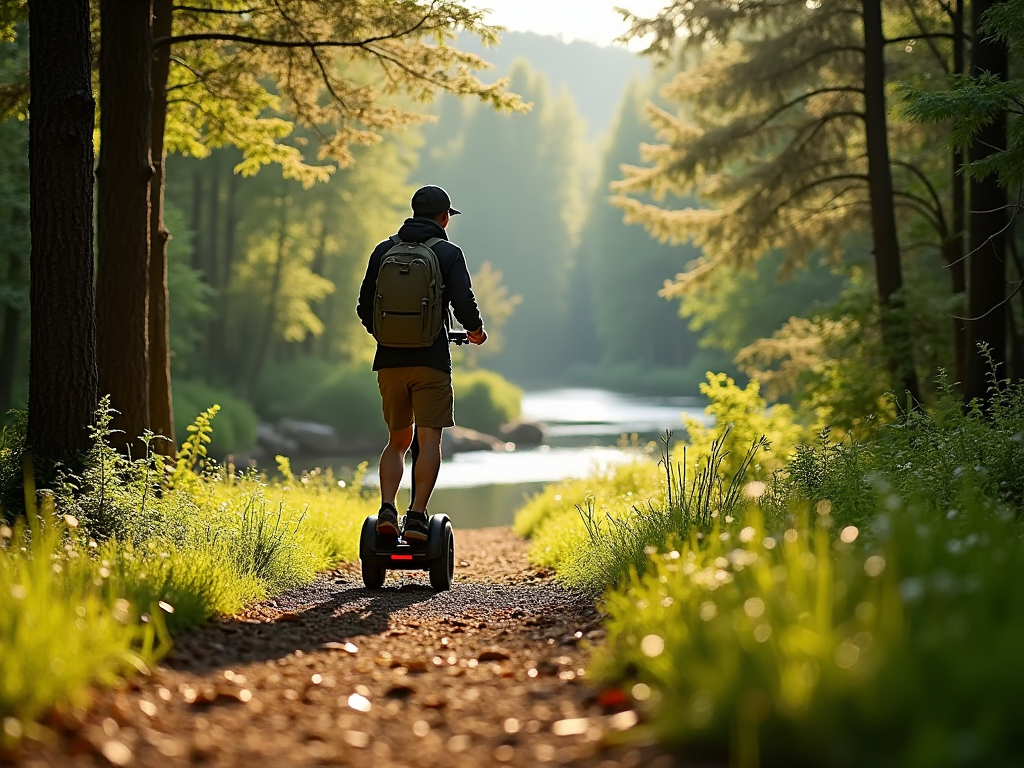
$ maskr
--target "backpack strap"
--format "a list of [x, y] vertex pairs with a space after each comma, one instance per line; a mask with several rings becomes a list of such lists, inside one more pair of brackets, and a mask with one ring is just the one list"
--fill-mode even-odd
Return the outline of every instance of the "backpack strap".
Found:
[[396, 234], [391, 236], [389, 238], [395, 245], [402, 244], [403, 240], [402, 242], [401, 238]]
[[434, 246], [443, 241], [443, 238], [433, 237], [423, 243], [428, 247], [433, 250]]

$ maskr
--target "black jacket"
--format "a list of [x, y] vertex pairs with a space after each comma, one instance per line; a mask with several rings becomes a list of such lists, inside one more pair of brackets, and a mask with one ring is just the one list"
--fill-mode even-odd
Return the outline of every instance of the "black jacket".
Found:
[[[397, 234], [403, 241], [421, 243], [435, 237], [442, 238], [443, 242], [437, 243], [433, 249], [438, 258], [444, 282], [443, 300], [446, 312], [450, 304], [457, 321], [468, 331], [480, 330], [483, 323], [472, 289], [471, 280], [464, 254], [458, 246], [448, 241], [445, 229], [432, 219], [416, 217], [407, 219]], [[432, 346], [421, 348], [398, 348], [378, 346], [373, 365], [374, 371], [386, 368], [424, 366], [447, 372], [452, 370], [451, 357], [446, 328], [444, 326]], [[395, 245], [390, 239], [380, 242], [372, 253], [360, 289], [357, 313], [366, 330], [372, 333], [373, 313], [377, 278], [383, 256]]]

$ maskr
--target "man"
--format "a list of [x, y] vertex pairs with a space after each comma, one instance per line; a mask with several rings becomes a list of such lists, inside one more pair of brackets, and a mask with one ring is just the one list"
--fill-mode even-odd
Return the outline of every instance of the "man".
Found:
[[[443, 428], [454, 426], [454, 396], [451, 377], [452, 365], [446, 321], [431, 346], [410, 348], [378, 345], [373, 367], [377, 374], [384, 415], [390, 434], [389, 441], [381, 456], [379, 473], [382, 501], [377, 523], [377, 533], [396, 537], [401, 532], [408, 541], [426, 541], [428, 533], [427, 506], [441, 465], [441, 440]], [[461, 212], [452, 207], [448, 194], [438, 186], [424, 186], [415, 193], [411, 201], [413, 217], [406, 220], [396, 235], [402, 243], [425, 243], [438, 239], [431, 247], [437, 258], [443, 278], [442, 305], [446, 316], [450, 306], [455, 317], [466, 330], [471, 344], [483, 344], [487, 337], [473, 291], [465, 256], [459, 247], [448, 241], [446, 229], [451, 217]], [[373, 334], [374, 304], [382, 258], [396, 245], [393, 239], [381, 241], [372, 253], [361, 285], [357, 313], [364, 326]], [[418, 442], [418, 455], [414, 452], [414, 496], [406, 516], [404, 532], [400, 531], [397, 507], [397, 495], [404, 471], [404, 460], [414, 438], [414, 423]]]

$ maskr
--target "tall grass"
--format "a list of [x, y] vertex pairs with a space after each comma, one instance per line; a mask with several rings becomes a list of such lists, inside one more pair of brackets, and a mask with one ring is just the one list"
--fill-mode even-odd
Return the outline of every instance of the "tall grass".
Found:
[[[175, 471], [167, 473], [160, 459], [147, 455], [131, 461], [109, 448], [109, 411], [105, 406], [98, 415], [93, 445], [80, 476], [59, 475], [51, 487], [37, 490], [29, 459], [20, 486], [2, 497], [3, 513], [24, 522], [0, 528], [0, 697], [0, 718], [12, 718], [22, 731], [51, 707], [79, 701], [89, 687], [135, 671], [144, 671], [169, 647], [171, 634], [201, 623], [213, 615], [235, 613], [247, 603], [311, 581], [319, 570], [356, 555], [359, 524], [375, 509], [362, 493], [359, 475], [349, 483], [321, 470], [296, 477], [283, 461], [281, 479], [271, 482], [253, 472], [240, 475], [207, 459], [207, 452], [216, 406], [198, 417], [180, 451]], [[10, 479], [28, 454], [9, 433], [0, 449], [0, 475], [9, 490], [16, 484]]]

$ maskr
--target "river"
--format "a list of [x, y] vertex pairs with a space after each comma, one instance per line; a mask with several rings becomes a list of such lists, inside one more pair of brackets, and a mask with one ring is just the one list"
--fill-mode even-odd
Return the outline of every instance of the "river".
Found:
[[[548, 426], [548, 444], [538, 448], [520, 449], [509, 452], [477, 452], [461, 453], [443, 463], [430, 508], [432, 512], [447, 512], [458, 527], [471, 528], [509, 524], [526, 499], [548, 483], [564, 479], [585, 476], [597, 469], [628, 461], [633, 457], [630, 449], [620, 447], [620, 436], [636, 434], [643, 441], [654, 439], [667, 428], [683, 433], [683, 414], [707, 422], [703, 402], [696, 398], [659, 398], [630, 396], [599, 389], [565, 388], [525, 393], [523, 398], [522, 418], [542, 422]], [[366, 484], [376, 487], [378, 478], [375, 465], [366, 478]], [[404, 488], [409, 489], [409, 473], [407, 469]]]

